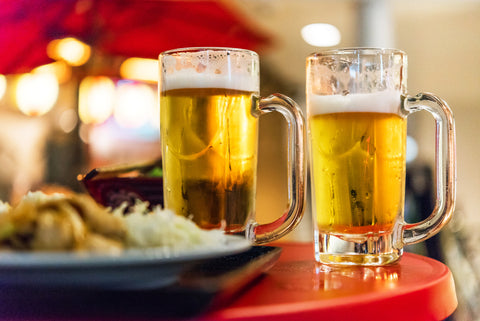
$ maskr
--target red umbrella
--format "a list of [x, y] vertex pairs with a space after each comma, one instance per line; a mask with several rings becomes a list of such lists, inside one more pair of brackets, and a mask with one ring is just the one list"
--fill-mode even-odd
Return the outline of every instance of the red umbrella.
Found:
[[75, 37], [91, 45], [97, 50], [109, 55], [132, 56], [148, 58], [156, 58], [160, 52], [174, 48], [194, 46], [224, 46], [258, 50], [269, 42], [269, 38], [246, 23], [245, 19], [230, 5], [223, 1], [205, 0], [194, 1], [150, 0], [17, 0], [0, 0], [0, 73], [4, 74], [27, 71], [34, 67], [51, 61], [46, 54], [46, 47], [51, 40], [70, 36]]

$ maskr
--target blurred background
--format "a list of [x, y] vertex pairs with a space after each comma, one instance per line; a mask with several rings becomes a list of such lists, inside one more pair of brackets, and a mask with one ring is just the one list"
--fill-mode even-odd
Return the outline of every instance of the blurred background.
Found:
[[[60, 191], [64, 190], [85, 191], [76, 177], [100, 166], [150, 161], [160, 157], [157, 87], [158, 68], [156, 58], [161, 51], [188, 46], [221, 46], [245, 48], [257, 51], [261, 57], [261, 95], [279, 92], [289, 95], [305, 108], [305, 59], [310, 53], [324, 49], [358, 46], [393, 47], [405, 50], [409, 54], [408, 87], [411, 96], [423, 91], [433, 92], [446, 100], [454, 111], [457, 133], [458, 188], [455, 217], [445, 230], [432, 240], [407, 249], [446, 262], [454, 273], [460, 304], [453, 318], [457, 320], [480, 320], [480, 243], [478, 230], [480, 222], [476, 203], [480, 196], [478, 186], [480, 179], [479, 159], [480, 81], [480, 0], [210, 0], [206, 1], [144, 0], [16, 0], [0, 0], [0, 199], [14, 203], [30, 190]], [[286, 207], [286, 131], [281, 115], [269, 115], [261, 119], [257, 213], [260, 222], [272, 220]], [[413, 222], [424, 218], [432, 209], [434, 149], [434, 123], [431, 117], [420, 112], [410, 117], [408, 126], [409, 142], [408, 147], [406, 220]], [[312, 240], [311, 215], [308, 208], [304, 222], [288, 238], [300, 241]]]

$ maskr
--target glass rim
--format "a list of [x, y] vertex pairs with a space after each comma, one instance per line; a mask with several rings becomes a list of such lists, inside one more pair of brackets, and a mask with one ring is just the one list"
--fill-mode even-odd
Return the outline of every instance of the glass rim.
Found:
[[369, 56], [382, 55], [397, 55], [406, 56], [406, 52], [402, 50], [394, 48], [372, 47], [347, 47], [345, 48], [341, 48], [322, 50], [311, 54], [306, 58], [313, 59], [323, 57], [334, 56], [357, 55]]
[[240, 48], [228, 47], [211, 47], [205, 46], [207, 47], [187, 47], [172, 49], [164, 51], [159, 54], [159, 58], [163, 56], [172, 55], [182, 53], [196, 53], [204, 51], [205, 52], [209, 51], [218, 52], [227, 52], [242, 53], [246, 53], [252, 56], [258, 57], [258, 53], [252, 50]]

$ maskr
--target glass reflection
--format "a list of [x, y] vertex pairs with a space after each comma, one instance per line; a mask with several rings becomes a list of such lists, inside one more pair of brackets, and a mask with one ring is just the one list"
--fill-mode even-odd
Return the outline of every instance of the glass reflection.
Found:
[[394, 265], [390, 266], [378, 267], [363, 266], [341, 267], [327, 266], [316, 262], [314, 270], [314, 289], [328, 291], [337, 290], [357, 292], [372, 291], [380, 291], [395, 288], [399, 280], [399, 266]]

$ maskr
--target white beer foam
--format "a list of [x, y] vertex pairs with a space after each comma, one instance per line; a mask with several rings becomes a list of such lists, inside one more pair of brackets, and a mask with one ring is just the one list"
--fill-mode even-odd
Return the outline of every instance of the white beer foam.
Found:
[[333, 113], [356, 112], [366, 112], [389, 113], [399, 114], [400, 110], [401, 98], [401, 91], [387, 90], [385, 91], [370, 93], [365, 93], [342, 95], [317, 95], [310, 93], [309, 94], [307, 105], [308, 105], [308, 114], [312, 115]]
[[257, 75], [254, 77], [248, 74], [235, 74], [231, 75], [227, 74], [220, 74], [201, 72], [197, 72], [193, 69], [184, 69], [168, 75], [167, 79], [164, 80], [162, 90], [169, 90], [187, 88], [224, 88], [243, 91], [255, 92], [259, 91], [259, 83]]

